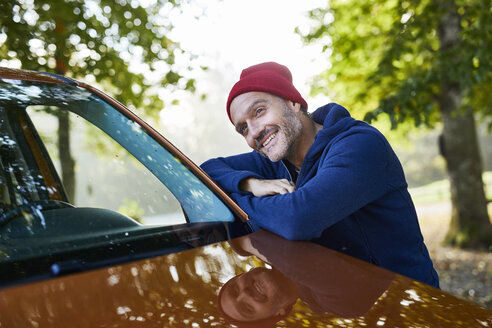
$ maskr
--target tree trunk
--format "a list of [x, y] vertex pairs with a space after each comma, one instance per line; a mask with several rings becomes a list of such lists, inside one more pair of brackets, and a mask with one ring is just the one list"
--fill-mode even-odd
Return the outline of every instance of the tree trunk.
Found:
[[452, 212], [450, 227], [444, 243], [466, 247], [478, 247], [483, 246], [487, 247], [492, 243], [485, 232], [490, 229], [490, 223], [487, 211], [487, 205], [482, 178], [482, 168], [474, 119], [472, 111], [468, 110], [464, 113], [458, 113], [450, 106], [446, 106], [446, 97], [456, 95], [456, 89], [443, 87], [441, 105], [441, 111], [443, 123], [443, 131], [444, 153], [446, 160], [451, 190]]
[[[58, 146], [63, 186], [69, 201], [73, 203], [75, 200], [75, 185], [76, 181], [75, 174], [75, 162], [71, 154], [70, 147], [70, 130], [69, 113], [65, 110], [60, 110], [58, 114]], [[57, 74], [64, 75], [68, 72], [67, 64], [68, 60], [64, 53], [65, 35], [66, 30], [63, 21], [60, 17], [55, 18], [56, 26], [54, 31], [56, 38], [56, 48], [55, 55], [56, 67], [55, 69]]]
[[[482, 177], [483, 172], [473, 112], [471, 108], [462, 108], [462, 92], [459, 81], [445, 80], [442, 84], [439, 103], [443, 124], [443, 154], [445, 158], [450, 181], [452, 208], [452, 213], [450, 226], [444, 243], [464, 247], [478, 248], [492, 246], [492, 228], [487, 211], [487, 204]], [[456, 12], [453, 2], [442, 2], [445, 12], [441, 18], [439, 29], [439, 37], [441, 45], [441, 51], [445, 51], [453, 47], [459, 46], [460, 17]]]
[[74, 203], [75, 191], [75, 162], [71, 155], [70, 148], [70, 129], [68, 112], [65, 110], [61, 110], [58, 114], [58, 120], [59, 124], [58, 129], [58, 145], [62, 177], [62, 182], [64, 186], [65, 191], [69, 201]]

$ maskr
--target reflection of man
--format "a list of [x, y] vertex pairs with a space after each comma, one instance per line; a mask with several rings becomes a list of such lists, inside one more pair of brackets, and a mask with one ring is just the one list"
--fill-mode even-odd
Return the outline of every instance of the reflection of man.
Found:
[[258, 267], [250, 270], [231, 279], [223, 286], [219, 295], [219, 308], [221, 311], [221, 315], [231, 323], [243, 327], [248, 323], [253, 327], [266, 327], [274, 324], [288, 315], [293, 305], [300, 296], [300, 291], [297, 285], [278, 271], [274, 269], [269, 269], [262, 267]]
[[387, 289], [394, 277], [393, 273], [343, 256], [333, 251], [313, 243], [288, 241], [278, 236], [263, 230], [259, 230], [253, 234], [231, 241], [235, 251], [242, 255], [254, 255], [273, 268], [258, 267], [232, 278], [221, 289], [218, 299], [218, 305], [222, 316], [232, 323], [244, 328], [246, 323], [253, 327], [266, 327], [286, 317], [297, 299], [303, 300], [315, 314], [327, 313], [346, 318], [364, 315], [381, 295]]
[[212, 159], [202, 165], [203, 169], [228, 192], [248, 214], [253, 224], [291, 240], [309, 240], [429, 284], [438, 287], [438, 279], [422, 237], [412, 200], [407, 190], [407, 185], [401, 165], [386, 139], [378, 130], [363, 122], [353, 119], [345, 108], [333, 103], [319, 108], [311, 114], [307, 114], [307, 103], [293, 86], [291, 72], [284, 66], [270, 62], [256, 65], [243, 70], [240, 79], [231, 90], [227, 104], [227, 112], [236, 129], [245, 139], [254, 152], [223, 158]]

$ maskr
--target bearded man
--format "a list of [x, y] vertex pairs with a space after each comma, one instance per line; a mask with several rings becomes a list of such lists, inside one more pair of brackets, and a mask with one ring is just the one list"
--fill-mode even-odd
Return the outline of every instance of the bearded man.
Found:
[[237, 132], [243, 136], [253, 152], [208, 160], [201, 166], [247, 213], [253, 226], [268, 230], [287, 239], [311, 241], [399, 273], [439, 288], [438, 277], [423, 240], [414, 206], [408, 190], [402, 166], [385, 137], [375, 128], [364, 122], [354, 119], [344, 107], [331, 103], [319, 108], [312, 113], [307, 113], [308, 105], [292, 83], [292, 75], [287, 67], [273, 62], [266, 62], [246, 68], [242, 72], [239, 80], [230, 91], [226, 106], [228, 115]]

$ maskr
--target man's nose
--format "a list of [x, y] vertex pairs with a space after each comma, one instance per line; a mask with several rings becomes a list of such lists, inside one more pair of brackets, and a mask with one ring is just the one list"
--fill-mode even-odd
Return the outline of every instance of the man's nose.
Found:
[[258, 137], [260, 136], [263, 129], [260, 126], [256, 124], [250, 124], [248, 128], [249, 130], [249, 134], [248, 136], [250, 140], [249, 141], [250, 145], [256, 146], [256, 142]]
[[257, 138], [261, 131], [262, 131], [262, 127], [256, 122], [250, 122], [249, 124], [249, 128], [250, 132], [253, 137], [253, 138]]

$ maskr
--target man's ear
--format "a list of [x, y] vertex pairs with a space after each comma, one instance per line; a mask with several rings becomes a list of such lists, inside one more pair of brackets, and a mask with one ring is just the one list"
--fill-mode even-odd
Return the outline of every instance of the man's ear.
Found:
[[300, 103], [297, 103], [293, 101], [288, 100], [290, 101], [287, 101], [289, 107], [295, 112], [299, 112], [301, 109], [301, 107]]

